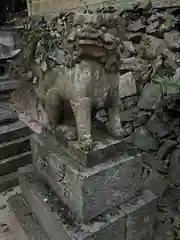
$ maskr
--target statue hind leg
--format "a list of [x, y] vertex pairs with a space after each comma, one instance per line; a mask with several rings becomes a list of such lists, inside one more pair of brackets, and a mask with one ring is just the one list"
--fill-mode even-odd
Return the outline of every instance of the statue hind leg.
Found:
[[48, 120], [49, 125], [52, 127], [56, 127], [57, 125], [61, 124], [63, 120], [64, 110], [64, 105], [63, 100], [60, 96], [57, 90], [57, 88], [51, 88], [46, 94], [44, 106], [45, 110], [47, 114]]
[[108, 130], [111, 136], [112, 135], [114, 137], [123, 137], [125, 134], [125, 132], [122, 126], [120, 115], [120, 104], [119, 89], [118, 87], [111, 89], [111, 104], [112, 104], [111, 108], [108, 109]]

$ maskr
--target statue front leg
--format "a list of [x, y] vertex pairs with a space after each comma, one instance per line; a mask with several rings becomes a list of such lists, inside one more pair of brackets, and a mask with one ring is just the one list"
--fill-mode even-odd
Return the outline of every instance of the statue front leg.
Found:
[[84, 150], [84, 151], [88, 151], [92, 150], [93, 146], [93, 142], [91, 134], [91, 99], [87, 97], [84, 97], [80, 99], [79, 98], [77, 102], [71, 101], [71, 105], [75, 116], [76, 122], [78, 139], [80, 146], [80, 148]]
[[111, 136], [112, 135], [114, 137], [123, 137], [125, 134], [125, 132], [122, 126], [120, 115], [120, 106], [119, 89], [117, 88], [113, 90], [111, 94], [112, 107], [108, 109], [108, 130]]

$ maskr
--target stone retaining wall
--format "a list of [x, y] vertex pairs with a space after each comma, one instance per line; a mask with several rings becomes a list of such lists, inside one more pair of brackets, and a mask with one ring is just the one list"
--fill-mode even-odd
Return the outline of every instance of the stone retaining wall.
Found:
[[116, 4], [123, 8], [131, 8], [132, 4], [135, 0], [89, 0], [84, 1], [82, 0], [36, 0], [27, 0], [28, 10], [28, 12], [30, 16], [45, 15], [54, 15], [54, 13], [65, 10], [79, 8], [87, 6], [95, 6], [96, 9], [97, 5], [104, 5], [102, 4], [112, 5]]

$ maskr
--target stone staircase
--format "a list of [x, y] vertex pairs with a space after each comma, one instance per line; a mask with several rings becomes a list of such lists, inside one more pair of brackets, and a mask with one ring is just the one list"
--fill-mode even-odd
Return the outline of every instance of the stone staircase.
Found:
[[[17, 116], [17, 119], [9, 122], [5, 122], [8, 120], [6, 120], [0, 124], [0, 191], [4, 191], [6, 188], [12, 186], [17, 185], [18, 181], [17, 180], [16, 172], [18, 168], [26, 165], [30, 163], [32, 158], [31, 155], [31, 149], [29, 137], [32, 132], [33, 131], [21, 121], [20, 121]], [[3, 109], [1, 104], [2, 109], [0, 114], [3, 114], [3, 110], [7, 112], [7, 108]], [[8, 109], [8, 111], [14, 112], [12, 110]]]
[[26, 165], [30, 163], [32, 158], [31, 155], [31, 149], [29, 137], [31, 135], [32, 131], [26, 124], [19, 120], [18, 114], [11, 109], [10, 105], [11, 99], [11, 95], [14, 90], [18, 88], [19, 84], [19, 80], [15, 80], [8, 76], [6, 69], [8, 65], [8, 61], [0, 60], [0, 71], [1, 69], [0, 76], [0, 192], [12, 187], [18, 184], [17, 176], [17, 172], [18, 168]]

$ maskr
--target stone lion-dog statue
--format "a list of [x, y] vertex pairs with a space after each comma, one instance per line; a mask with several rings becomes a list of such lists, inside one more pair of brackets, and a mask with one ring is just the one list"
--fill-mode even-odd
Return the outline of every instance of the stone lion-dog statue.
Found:
[[76, 65], [71, 69], [65, 67], [60, 70], [54, 70], [46, 73], [43, 81], [39, 85], [37, 92], [37, 96], [47, 115], [49, 124], [56, 125], [62, 123], [64, 111], [66, 107], [66, 102], [69, 102], [76, 121], [77, 131], [77, 137], [81, 149], [88, 151], [92, 150], [93, 146], [93, 141], [91, 131], [91, 125], [92, 113], [95, 114], [98, 110], [105, 109], [107, 110], [108, 120], [107, 126], [109, 134], [115, 137], [121, 137], [124, 135], [124, 131], [122, 127], [120, 116], [120, 108], [119, 85], [118, 75], [115, 73], [107, 73], [101, 65], [94, 61], [89, 61], [85, 60]]

